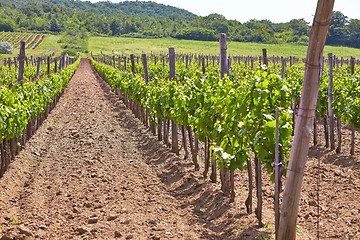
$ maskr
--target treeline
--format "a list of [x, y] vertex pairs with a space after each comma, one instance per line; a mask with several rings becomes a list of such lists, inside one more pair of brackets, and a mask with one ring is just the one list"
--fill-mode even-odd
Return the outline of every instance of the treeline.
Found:
[[[216, 41], [219, 33], [226, 33], [231, 41], [270, 43], [294, 43], [307, 44], [310, 25], [303, 19], [294, 19], [285, 23], [274, 23], [268, 20], [251, 20], [244, 23], [234, 20], [227, 20], [223, 15], [213, 14], [203, 17], [198, 17], [184, 10], [149, 2], [135, 2], [113, 3], [109, 2], [93, 3], [76, 0], [33, 0], [29, 1], [21, 0], [0, 0], [0, 31], [34, 31], [54, 33], [73, 32], [87, 33], [94, 35], [149, 38], [158, 38], [169, 37], [181, 39]], [[360, 47], [360, 19], [350, 19], [340, 12], [334, 12], [326, 44]], [[170, 9], [177, 9], [173, 13]]]

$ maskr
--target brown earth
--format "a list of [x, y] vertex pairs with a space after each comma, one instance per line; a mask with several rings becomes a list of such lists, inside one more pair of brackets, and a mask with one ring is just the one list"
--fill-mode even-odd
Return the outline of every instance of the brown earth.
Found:
[[[272, 238], [273, 226], [272, 193], [273, 185], [264, 179], [264, 227], [259, 228], [254, 214], [248, 215], [243, 204], [247, 196], [247, 176], [245, 172], [236, 173], [236, 201], [232, 203], [222, 195], [219, 184], [213, 184], [202, 178], [202, 172], [194, 172], [190, 160], [185, 160], [173, 154], [161, 143], [130, 113], [109, 88], [92, 70], [88, 60], [84, 59], [65, 93], [48, 118], [11, 165], [10, 169], [0, 181], [0, 239], [216, 239], [265, 239]], [[341, 153], [337, 155], [319, 147], [310, 150], [299, 215], [298, 239], [316, 239], [317, 207], [316, 189], [317, 157], [321, 162], [321, 188], [320, 195], [321, 205], [320, 239], [360, 239], [360, 163], [359, 159], [360, 149], [357, 145], [355, 158]], [[345, 144], [344, 152], [348, 152], [348, 132], [344, 131]]]

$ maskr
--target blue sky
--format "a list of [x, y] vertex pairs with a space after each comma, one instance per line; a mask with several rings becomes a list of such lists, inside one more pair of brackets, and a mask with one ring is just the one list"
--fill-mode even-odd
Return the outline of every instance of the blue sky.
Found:
[[[235, 19], [241, 22], [244, 22], [253, 19], [259, 19], [257, 20], [267, 19], [273, 22], [286, 22], [295, 18], [305, 18], [308, 22], [312, 21], [316, 8], [317, 0], [302, 0], [302, 1], [286, 0], [220, 0], [152, 0], [155, 2], [182, 8], [201, 16], [205, 16], [211, 13], [218, 13], [223, 15], [228, 19]], [[355, 18], [360, 19], [360, 0], [335, 0], [334, 10], [340, 11], [350, 18]], [[112, 2], [121, 2], [121, 0], [109, 0]], [[100, 0], [89, 0], [92, 2], [97, 2]]]

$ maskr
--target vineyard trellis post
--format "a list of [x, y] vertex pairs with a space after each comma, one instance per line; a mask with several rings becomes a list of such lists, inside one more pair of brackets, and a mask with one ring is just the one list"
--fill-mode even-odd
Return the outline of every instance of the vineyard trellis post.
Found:
[[[147, 85], [148, 83], [149, 85], [149, 77], [148, 64], [148, 60], [146, 54], [142, 54], [142, 62], [144, 70], [144, 79]], [[144, 120], [146, 128], [150, 127], [149, 126], [149, 115], [150, 113], [148, 108], [146, 109], [145, 110], [145, 116]], [[152, 128], [151, 128], [152, 130], [154, 129]]]
[[[220, 78], [222, 79], [226, 76], [224, 75], [229, 75], [229, 69], [228, 64], [229, 64], [228, 60], [227, 45], [227, 39], [226, 34], [222, 33], [221, 33], [219, 38], [220, 50]], [[230, 173], [227, 167], [225, 166], [227, 165], [223, 160], [223, 162], [220, 175], [221, 177], [221, 181], [222, 189], [224, 193], [225, 196], [229, 196], [230, 192]], [[213, 169], [215, 168], [216, 170], [217, 166], [216, 161], [214, 161], [213, 165]]]
[[[178, 138], [178, 125], [176, 122], [172, 121], [171, 120], [172, 134], [172, 150], [175, 154], [179, 155]], [[174, 79], [176, 78], [175, 69], [175, 49], [173, 48], [169, 48], [169, 65], [170, 69], [169, 74], [170, 79]]]
[[335, 126], [334, 121], [334, 115], [332, 107], [333, 97], [333, 57], [332, 53], [329, 53], [328, 56], [328, 107], [328, 112], [329, 124], [329, 128], [330, 146], [331, 150], [334, 150], [335, 149], [335, 145], [334, 126]]
[[275, 188], [274, 201], [275, 221], [275, 239], [277, 239], [279, 226], [280, 212], [279, 200], [280, 196], [280, 178], [281, 178], [279, 169], [280, 165], [279, 156], [279, 108], [276, 108], [275, 117], [276, 122], [276, 126], [275, 139], [276, 139], [275, 144], [275, 160], [274, 164], [275, 168]]
[[39, 77], [40, 73], [41, 62], [41, 58], [39, 56], [37, 59], [36, 68], [37, 66], [36, 72], [36, 76]]
[[17, 81], [22, 85], [23, 85], [24, 67], [25, 53], [25, 42], [21, 42], [20, 45], [20, 49], [19, 62], [18, 77]]
[[296, 225], [302, 184], [307, 155], [309, 148], [310, 138], [314, 119], [315, 111], [319, 88], [319, 80], [321, 67], [320, 62], [324, 47], [335, 0], [318, 0], [316, 11], [310, 33], [306, 62], [303, 85], [298, 116], [296, 124], [293, 144], [291, 150], [290, 159], [288, 167], [282, 207], [280, 219], [278, 240], [292, 240], [296, 238]]
[[[351, 145], [350, 154], [353, 155], [355, 154], [355, 128], [354, 124], [351, 124]], [[355, 66], [355, 59], [356, 58], [352, 57], [350, 59], [350, 67], [351, 75], [354, 75], [355, 69], [354, 70]]]

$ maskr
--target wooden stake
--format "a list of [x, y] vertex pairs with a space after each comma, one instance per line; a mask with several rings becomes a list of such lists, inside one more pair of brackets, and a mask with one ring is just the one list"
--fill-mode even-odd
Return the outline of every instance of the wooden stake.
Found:
[[[353, 123], [351, 126], [351, 145], [350, 154], [353, 155], [354, 155], [355, 151], [355, 127]], [[350, 65], [351, 75], [355, 74], [354, 73], [355, 63], [355, 58], [351, 57], [350, 61]]]
[[268, 64], [267, 51], [265, 47], [263, 50], [262, 48], [263, 58], [263, 64], [267, 66], [268, 66]]
[[47, 58], [47, 75], [50, 75], [51, 68], [50, 70], [51, 64], [51, 59], [49, 55]]
[[38, 77], [40, 74], [41, 60], [41, 59], [39, 56], [37, 59], [37, 67], [36, 76]]
[[[172, 121], [172, 145], [171, 143], [172, 148], [172, 152], [173, 152], [178, 155], [179, 155], [178, 138], [178, 125], [176, 122]], [[175, 71], [175, 52], [174, 48], [169, 48], [169, 62], [170, 70], [169, 75], [170, 79], [174, 79], [176, 78]]]
[[[144, 79], [147, 85], [149, 84], [149, 79], [148, 64], [148, 60], [146, 54], [142, 54], [142, 61], [144, 72]], [[145, 112], [145, 114], [143, 110], [142, 109], [142, 113], [144, 117], [144, 121], [146, 128], [149, 128], [149, 109], [146, 109]]]
[[[221, 40], [219, 41], [220, 47], [220, 79], [224, 78], [225, 75], [229, 75], [228, 59], [227, 46], [227, 39], [226, 34], [222, 33], [221, 32], [219, 39]], [[222, 178], [221, 176], [222, 189], [224, 193], [225, 196], [229, 196], [230, 192], [230, 175], [226, 165], [225, 162], [222, 165], [221, 174]], [[212, 171], [216, 171], [216, 168], [215, 170]], [[212, 166], [215, 167], [217, 166]]]
[[334, 116], [332, 108], [333, 96], [333, 57], [332, 53], [329, 53], [328, 56], [328, 68], [329, 72], [328, 85], [328, 110], [329, 126], [330, 146], [331, 150], [334, 150], [335, 148], [334, 124]]
[[296, 238], [296, 225], [302, 184], [303, 180], [306, 161], [314, 118], [315, 108], [319, 90], [320, 62], [332, 13], [335, 0], [318, 0], [318, 3], [310, 35], [306, 61], [306, 67], [304, 75], [304, 80], [298, 117], [296, 124], [294, 139], [291, 151], [289, 164], [287, 172], [286, 184], [283, 196], [283, 204], [280, 219], [278, 240], [292, 240]]
[[275, 191], [274, 198], [275, 222], [275, 239], [277, 239], [278, 233], [280, 214], [280, 208], [279, 204], [280, 204], [279, 200], [280, 196], [280, 178], [281, 178], [279, 170], [280, 161], [279, 160], [279, 110], [280, 109], [276, 108], [275, 116], [276, 122], [276, 130], [275, 155], [275, 160], [274, 164], [275, 168]]
[[137, 74], [136, 73], [135, 61], [135, 57], [134, 54], [131, 54], [130, 56], [131, 66], [131, 70], [133, 75]]
[[24, 72], [24, 67], [25, 51], [25, 42], [21, 42], [20, 44], [20, 48], [19, 63], [18, 77], [17, 81], [22, 85], [23, 85], [24, 78], [23, 80]]

